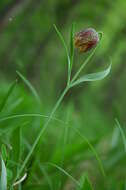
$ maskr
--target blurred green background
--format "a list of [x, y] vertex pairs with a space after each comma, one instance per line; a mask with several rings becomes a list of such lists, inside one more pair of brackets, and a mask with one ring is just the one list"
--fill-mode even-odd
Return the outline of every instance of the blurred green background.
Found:
[[[98, 71], [107, 67], [109, 63], [109, 56], [113, 61], [111, 74], [107, 78], [102, 81], [83, 84], [72, 89], [66, 96], [55, 116], [79, 130], [83, 135], [89, 139], [96, 149], [102, 160], [107, 176], [105, 179], [101, 174], [95, 157], [79, 136], [70, 128], [67, 132], [67, 138], [65, 135], [63, 124], [52, 121], [45, 135], [39, 145], [28, 166], [29, 175], [27, 179], [20, 188], [25, 189], [51, 189], [55, 190], [60, 189], [77, 189], [69, 178], [65, 176], [57, 170], [52, 170], [46, 167], [41, 167], [44, 162], [50, 161], [59, 165], [63, 162], [61, 166], [77, 179], [79, 180], [84, 173], [87, 173], [94, 188], [99, 190], [103, 189], [112, 190], [122, 190], [126, 189], [126, 176], [125, 163], [126, 158], [119, 130], [115, 126], [115, 118], [118, 118], [125, 132], [126, 113], [125, 109], [126, 105], [126, 94], [125, 90], [126, 78], [126, 0], [116, 0], [112, 1], [108, 0], [32, 0], [0, 0], [0, 101], [2, 101], [10, 85], [17, 78], [16, 69], [23, 73], [35, 88], [40, 96], [41, 104], [38, 104], [25, 84], [20, 79], [1, 113], [1, 117], [14, 114], [35, 113], [39, 113], [49, 115], [53, 106], [64, 87], [66, 83], [67, 69], [67, 61], [65, 53], [53, 27], [54, 22], [63, 35], [69, 46], [69, 34], [72, 22], [76, 22], [76, 32], [88, 27], [92, 27], [99, 31], [103, 31], [103, 38], [93, 58], [85, 68], [84, 73], [89, 73]], [[33, 117], [35, 118], [20, 118], [3, 122], [0, 123], [0, 129], [1, 133], [0, 142], [8, 147], [8, 152], [12, 152], [9, 147], [13, 144], [12, 137], [16, 126], [22, 127], [22, 138], [21, 149], [22, 155], [20, 162], [21, 164], [33, 143], [36, 136], [46, 119]], [[80, 54], [75, 52], [74, 66], [73, 73], [78, 68], [90, 52], [85, 54]], [[13, 172], [14, 165], [10, 164], [8, 167]]]

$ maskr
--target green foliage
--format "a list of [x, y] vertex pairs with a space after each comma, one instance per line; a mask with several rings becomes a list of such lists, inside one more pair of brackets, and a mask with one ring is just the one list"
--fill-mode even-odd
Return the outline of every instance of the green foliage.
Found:
[[87, 176], [82, 176], [81, 181], [80, 179], [81, 183], [81, 188], [77, 189], [80, 190], [93, 190], [92, 186]]
[[70, 32], [70, 67], [72, 71], [73, 62], [74, 54], [74, 40], [75, 28], [75, 24], [77, 23], [72, 23], [71, 29]]
[[[18, 127], [16, 128], [12, 131], [11, 140], [11, 145], [13, 148], [12, 147], [12, 152], [11, 159], [14, 161], [12, 162], [19, 163], [20, 162], [21, 150], [21, 129], [22, 128]], [[15, 176], [17, 174], [18, 170], [19, 167], [15, 167], [17, 168], [14, 168], [13, 172]]]
[[[126, 185], [126, 175], [125, 164], [126, 156], [125, 151], [126, 147], [125, 132], [125, 111], [126, 103], [125, 86], [126, 76], [125, 71], [126, 67], [125, 60], [126, 45], [125, 47], [126, 35], [125, 37], [126, 4], [125, 0], [118, 0], [114, 1], [106, 0], [96, 1], [84, 0], [86, 1], [64, 0], [30, 1], [1, 0], [0, 3], [0, 103], [0, 153], [2, 157], [0, 169], [0, 190], [2, 189], [1, 184], [5, 189], [12, 190], [23, 190], [27, 189], [36, 190], [42, 189], [47, 190], [93, 189], [98, 190], [124, 190]], [[74, 48], [74, 34], [82, 29], [93, 27], [98, 31], [103, 31], [104, 35], [100, 32], [99, 33], [101, 41], [96, 48], [85, 54], [79, 54]], [[99, 82], [87, 82], [104, 78], [110, 72], [110, 66], [102, 72], [102, 70], [107, 62], [109, 56], [111, 56], [113, 64], [111, 74], [103, 80]], [[56, 105], [52, 111], [53, 105], [66, 83], [68, 86]], [[114, 122], [114, 118], [119, 118], [119, 121]], [[55, 32], [52, 26], [55, 22]], [[68, 72], [66, 72], [66, 64], [67, 62]], [[55, 36], [57, 31], [59, 39]], [[65, 94], [64, 101], [60, 104]], [[101, 72], [95, 73], [93, 72], [101, 70]], [[84, 80], [88, 81], [83, 84]], [[19, 80], [14, 80], [18, 77]]]
[[5, 95], [3, 100], [0, 106], [0, 113], [2, 111], [9, 97], [13, 91], [17, 82], [17, 80], [15, 80], [12, 84], [7, 92], [7, 94]]
[[6, 147], [4, 144], [2, 144], [1, 149], [1, 154], [3, 158], [4, 161], [5, 159], [5, 163], [8, 159], [8, 155]]
[[[67, 46], [62, 35], [56, 26], [55, 24], [54, 27], [61, 41], [66, 52], [67, 57], [68, 71], [68, 84], [70, 79], [71, 66], [71, 62], [68, 50]], [[72, 41], [71, 43], [73, 43]], [[72, 35], [72, 34], [71, 33], [71, 35]]]
[[111, 65], [105, 70], [100, 72], [99, 72], [85, 75], [81, 77], [71, 84], [71, 87], [75, 86], [83, 82], [94, 81], [102, 80], [103, 79], [110, 73]]
[[81, 187], [80, 186], [80, 183], [75, 179], [66, 171], [62, 168], [57, 165], [52, 163], [47, 163], [50, 165], [54, 167], [60, 171], [60, 173], [61, 171], [63, 175], [64, 174], [72, 180], [76, 185], [77, 186]]
[[1, 174], [0, 185], [0, 189], [3, 190], [7, 190], [7, 176], [6, 167], [4, 162], [2, 158], [1, 159]]
[[40, 99], [35, 89], [34, 88], [26, 78], [18, 71], [15, 72], [18, 74], [18, 75], [29, 88], [36, 99], [39, 104], [40, 104]]
[[123, 129], [122, 129], [120, 124], [118, 120], [116, 118], [116, 123], [118, 128], [119, 128], [123, 142], [125, 151], [126, 153], [126, 137], [124, 132]]

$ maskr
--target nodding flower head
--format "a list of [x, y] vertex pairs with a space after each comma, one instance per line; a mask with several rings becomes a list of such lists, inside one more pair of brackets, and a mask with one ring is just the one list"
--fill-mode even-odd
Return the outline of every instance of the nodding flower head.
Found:
[[99, 41], [99, 36], [95, 29], [91, 28], [87, 28], [87, 29], [81, 31], [75, 34], [74, 39], [75, 48], [79, 49], [80, 52], [86, 52], [90, 50], [96, 46]]

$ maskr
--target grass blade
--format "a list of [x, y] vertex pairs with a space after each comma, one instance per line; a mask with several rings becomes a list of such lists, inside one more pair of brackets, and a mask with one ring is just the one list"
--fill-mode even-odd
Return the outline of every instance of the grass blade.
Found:
[[85, 177], [81, 178], [80, 182], [81, 180], [81, 188], [76, 189], [79, 190], [93, 190], [92, 186], [89, 180], [88, 176], [85, 175]]
[[70, 34], [70, 66], [72, 71], [73, 60], [74, 56], [74, 37], [75, 27], [75, 23], [72, 23]]
[[[31, 113], [32, 114], [27, 113], [29, 114], [21, 114], [11, 115], [3, 117], [0, 117], [0, 122], [2, 122], [8, 120], [20, 118], [25, 117], [38, 117], [49, 118], [49, 116], [41, 114], [37, 114]], [[64, 121], [59, 119], [55, 117], [52, 117], [51, 119], [61, 123], [64, 124], [66, 123]]]
[[42, 167], [40, 163], [39, 162], [39, 167], [41, 171], [43, 174], [43, 175], [45, 178], [49, 186], [50, 190], [54, 190], [53, 189], [52, 183], [49, 176], [48, 175], [48, 174], [43, 166]]
[[84, 181], [84, 183], [82, 189], [83, 190], [93, 190], [92, 186], [87, 176]]
[[58, 29], [55, 24], [53, 25], [57, 34], [58, 35], [61, 42], [62, 43], [65, 50], [67, 56], [68, 68], [68, 82], [70, 79], [70, 75], [71, 69], [70, 62], [71, 64], [70, 59], [68, 49], [64, 39], [62, 35]]
[[76, 130], [73, 126], [73, 128], [76, 132], [88, 145], [94, 154], [96, 158], [96, 159], [98, 162], [100, 170], [104, 177], [106, 177], [106, 176], [102, 162], [100, 158], [95, 149], [89, 141], [84, 135], [83, 136], [77, 128]]
[[15, 80], [11, 85], [9, 89], [8, 90], [8, 91], [3, 100], [0, 106], [0, 112], [1, 112], [6, 104], [8, 99], [12, 93], [17, 83], [17, 80]]
[[31, 91], [37, 102], [40, 104], [40, 102], [41, 102], [36, 90], [35, 89], [29, 81], [18, 71], [16, 71], [17, 74], [23, 81], [28, 87]]
[[118, 120], [119, 119], [115, 119], [118, 129], [119, 128], [122, 139], [124, 145], [125, 153], [126, 151], [126, 137], [122, 128]]
[[1, 177], [0, 186], [0, 190], [7, 190], [7, 176], [6, 167], [4, 162], [2, 158], [1, 159], [1, 169], [2, 167], [1, 172]]
[[[19, 163], [21, 154], [21, 127], [19, 126], [20, 127], [16, 127], [13, 131], [11, 137], [11, 147], [12, 145], [11, 159], [15, 162]], [[18, 167], [15, 167], [13, 171], [13, 174], [16, 176], [18, 169]]]
[[1, 154], [4, 161], [7, 162], [8, 158], [8, 155], [6, 147], [4, 144], [2, 144], [1, 149]]
[[80, 187], [80, 183], [72, 176], [66, 171], [64, 169], [57, 165], [53, 163], [49, 162], [47, 164], [56, 168], [60, 171], [67, 176], [79, 187]]
[[27, 176], [27, 173], [26, 173], [20, 178], [22, 179], [20, 179], [13, 184], [13, 188], [14, 187], [20, 184], [25, 180], [26, 180]]

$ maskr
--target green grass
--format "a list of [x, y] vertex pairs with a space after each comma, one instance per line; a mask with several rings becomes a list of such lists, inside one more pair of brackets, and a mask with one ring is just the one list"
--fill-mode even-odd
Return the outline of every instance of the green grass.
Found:
[[[78, 114], [78, 110], [73, 105], [74, 100], [65, 104], [63, 99], [69, 90], [72, 94], [73, 86], [77, 87], [80, 83], [84, 84], [89, 81], [93, 82], [104, 79], [110, 72], [111, 68], [111, 63], [107, 69], [100, 72], [89, 74], [84, 74], [80, 77], [82, 71], [95, 53], [97, 47], [90, 53], [87, 58], [73, 75], [73, 79], [71, 76], [74, 65], [73, 39], [74, 33], [74, 25], [73, 23], [70, 33], [70, 53], [62, 35], [55, 25], [54, 27], [65, 49], [67, 57], [67, 75], [66, 86], [57, 100], [51, 111], [48, 102], [43, 102], [35, 89], [25, 76], [18, 71], [17, 74], [22, 81], [21, 83], [14, 82], [6, 91], [2, 96], [2, 101], [0, 109], [1, 113], [0, 120], [1, 127], [0, 132], [1, 139], [0, 140], [2, 157], [1, 158], [1, 190], [7, 190], [7, 184], [9, 190], [16, 189], [30, 189], [34, 190], [45, 189], [58, 190], [65, 189], [86, 190], [101, 189], [105, 190], [108, 189], [115, 190], [116, 186], [122, 189], [125, 187], [125, 168], [124, 170], [126, 156], [119, 138], [116, 139], [117, 142], [111, 147], [113, 134], [112, 126], [108, 128], [109, 121], [104, 118], [103, 120], [100, 112], [93, 107], [89, 108], [92, 104], [90, 101], [86, 100], [85, 107], [87, 106], [87, 113], [82, 105], [82, 111]], [[124, 133], [118, 121], [116, 119], [116, 123], [120, 131], [125, 148], [126, 145]], [[123, 176], [121, 181], [116, 180], [119, 176]], [[96, 123], [92, 123], [92, 118], [95, 118]], [[23, 99], [15, 104], [15, 101], [20, 100], [21, 97]], [[48, 109], [49, 114], [46, 113]], [[4, 87], [7, 84], [3, 84]]]
[[[79, 188], [75, 181], [79, 184], [79, 180], [83, 175], [88, 173], [88, 175], [94, 189], [100, 189], [102, 184], [102, 189], [106, 189], [111, 184], [115, 184], [119, 185], [124, 188], [123, 181], [117, 182], [114, 177], [117, 176], [120, 167], [123, 176], [123, 171], [125, 174], [124, 164], [125, 166], [125, 156], [122, 145], [122, 140], [120, 143], [120, 137], [114, 147], [110, 147], [113, 131], [107, 127], [107, 131], [104, 131], [104, 136], [96, 134], [90, 136], [88, 132], [94, 130], [86, 128], [85, 118], [82, 122], [81, 117], [77, 119], [77, 124], [74, 120], [73, 115], [77, 113], [75, 108], [73, 111], [72, 105], [68, 103], [68, 106], [63, 106], [59, 109], [58, 113], [59, 117], [55, 117], [51, 119], [50, 125], [44, 136], [35, 149], [30, 159], [24, 169], [24, 172], [20, 176], [18, 180], [21, 180], [26, 172], [28, 176], [23, 184], [22, 182], [20, 188], [27, 189], [56, 189], [63, 188], [70, 189], [66, 186], [71, 186], [75, 187], [75, 189]], [[47, 122], [48, 116], [35, 113], [28, 113], [35, 110], [39, 109], [38, 103], [37, 105], [31, 109], [31, 102], [35, 104], [36, 100], [33, 96], [31, 100], [26, 106], [27, 97], [23, 102], [22, 109], [19, 104], [13, 112], [6, 115], [6, 109], [0, 119], [1, 125], [2, 127], [0, 132], [1, 134], [1, 144], [5, 145], [7, 150], [8, 158], [5, 163], [8, 172], [11, 171], [13, 175], [9, 177], [8, 182], [8, 186], [15, 183], [14, 180], [19, 170], [22, 166], [27, 155], [32, 148], [33, 143], [36, 136], [39, 132], [41, 124]], [[106, 146], [107, 150], [106, 153], [100, 148], [102, 144], [106, 142]], [[20, 84], [19, 87], [15, 89], [15, 94], [18, 98], [20, 89]], [[101, 176], [102, 166], [106, 174], [105, 178], [102, 174]], [[11, 96], [9, 104], [13, 104], [14, 99]], [[23, 96], [29, 97], [29, 93], [25, 91]], [[69, 110], [68, 118], [66, 120], [66, 110]], [[95, 184], [93, 178], [94, 176], [99, 185]], [[85, 126], [83, 129], [81, 126], [81, 122]], [[106, 121], [105, 125], [107, 126], [110, 123]], [[10, 138], [6, 142], [6, 136]], [[89, 168], [85, 167], [86, 162]], [[24, 107], [26, 112], [23, 114]], [[100, 184], [99, 180], [104, 182]], [[14, 114], [16, 110], [17, 114]], [[102, 165], [100, 164], [102, 159]], [[61, 184], [59, 187], [59, 181]], [[114, 185], [113, 189], [116, 187]], [[44, 113], [44, 110], [41, 112]], [[18, 137], [20, 134], [20, 138]], [[101, 125], [102, 127], [102, 120]], [[100, 167], [99, 169], [98, 164]]]

